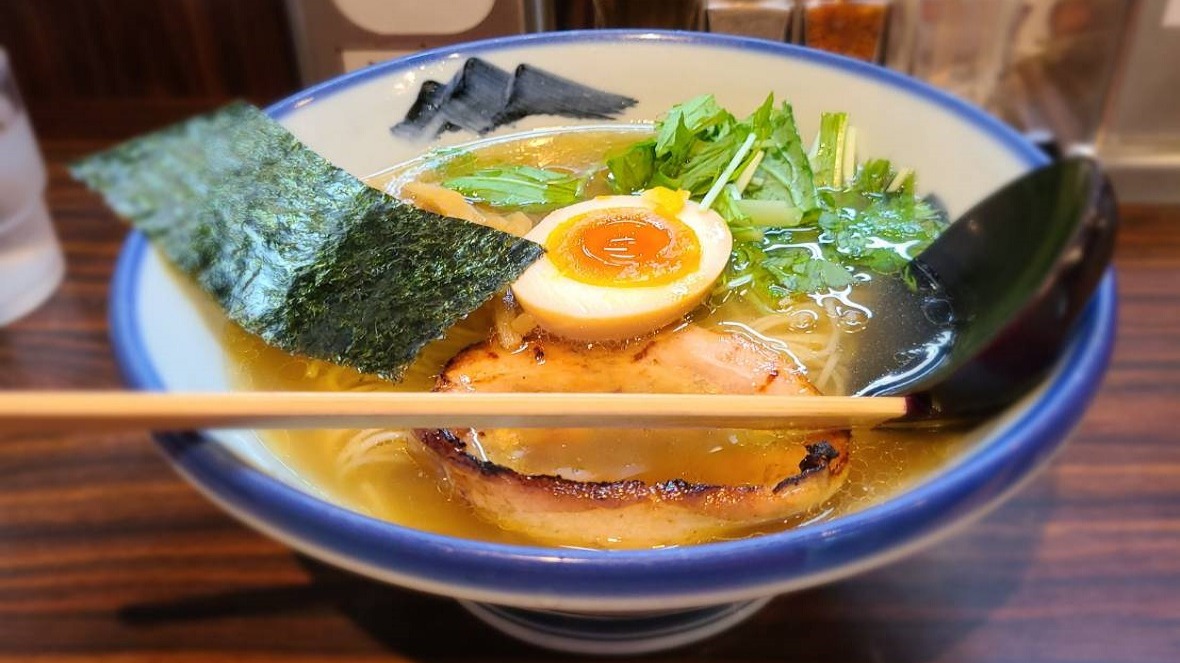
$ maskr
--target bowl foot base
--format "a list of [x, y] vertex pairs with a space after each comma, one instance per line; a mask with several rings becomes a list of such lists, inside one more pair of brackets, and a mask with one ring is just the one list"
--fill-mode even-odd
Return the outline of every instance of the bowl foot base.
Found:
[[533, 610], [466, 601], [460, 601], [461, 605], [483, 622], [516, 639], [547, 649], [580, 654], [607, 655], [627, 655], [661, 651], [690, 644], [720, 633], [752, 616], [769, 601], [770, 597], [748, 601], [681, 610], [604, 614]]

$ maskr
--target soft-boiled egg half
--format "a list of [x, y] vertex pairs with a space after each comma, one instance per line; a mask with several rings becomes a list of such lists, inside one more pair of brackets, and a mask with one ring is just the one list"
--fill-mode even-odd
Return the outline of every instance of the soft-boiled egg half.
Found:
[[635, 196], [603, 196], [553, 211], [525, 236], [545, 247], [546, 254], [523, 273], [511, 288], [517, 302], [542, 328], [565, 338], [584, 341], [620, 340], [636, 337], [676, 321], [700, 304], [729, 261], [733, 238], [724, 220], [716, 213], [688, 200], [688, 192], [656, 188]]

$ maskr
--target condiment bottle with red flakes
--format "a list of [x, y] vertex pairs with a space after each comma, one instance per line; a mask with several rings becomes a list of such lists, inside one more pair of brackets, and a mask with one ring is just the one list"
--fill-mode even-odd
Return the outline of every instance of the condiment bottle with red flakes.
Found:
[[875, 63], [880, 62], [884, 48], [887, 22], [891, 4], [890, 0], [801, 0], [801, 37], [799, 41], [807, 46]]

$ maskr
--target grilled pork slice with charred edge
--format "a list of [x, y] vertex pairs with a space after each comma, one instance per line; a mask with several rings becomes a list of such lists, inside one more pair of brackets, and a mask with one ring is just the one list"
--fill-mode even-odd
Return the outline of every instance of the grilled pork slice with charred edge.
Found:
[[[418, 430], [417, 437], [455, 490], [485, 519], [544, 542], [593, 547], [646, 547], [703, 541], [739, 528], [804, 513], [826, 501], [844, 482], [848, 467], [849, 431], [799, 433], [798, 444], [776, 444], [761, 457], [774, 475], [748, 479], [750, 483], [710, 484], [669, 477], [666, 481], [586, 481], [550, 474], [529, 474], [478, 456], [498, 435], [513, 436], [515, 431]], [[714, 333], [693, 325], [624, 346], [589, 346], [536, 336], [527, 337], [523, 349], [509, 353], [491, 341], [470, 346], [452, 358], [438, 379], [435, 391], [694, 393], [765, 394], [815, 396], [818, 392], [783, 355], [737, 335]]]

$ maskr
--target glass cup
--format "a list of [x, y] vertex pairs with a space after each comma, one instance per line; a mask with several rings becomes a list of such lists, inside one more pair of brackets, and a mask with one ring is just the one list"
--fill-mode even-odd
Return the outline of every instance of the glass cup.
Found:
[[45, 201], [47, 174], [26, 112], [20, 97], [4, 50], [0, 48], [0, 325], [6, 324], [32, 311], [55, 291], [64, 274], [64, 261]]

